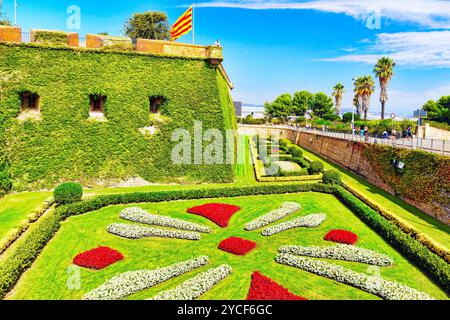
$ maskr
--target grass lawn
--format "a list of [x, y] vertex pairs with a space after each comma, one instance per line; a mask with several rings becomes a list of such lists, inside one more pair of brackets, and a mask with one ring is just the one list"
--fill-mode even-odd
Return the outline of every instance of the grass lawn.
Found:
[[[171, 288], [192, 277], [199, 272], [226, 263], [233, 267], [233, 274], [200, 298], [203, 299], [245, 299], [249, 288], [251, 273], [257, 270], [286, 287], [292, 292], [310, 299], [377, 299], [377, 297], [355, 288], [290, 267], [276, 264], [274, 260], [279, 246], [291, 244], [306, 245], [332, 245], [322, 239], [326, 232], [335, 228], [345, 228], [358, 234], [360, 239], [357, 245], [363, 247], [376, 250], [391, 256], [395, 262], [395, 266], [380, 269], [381, 276], [389, 280], [394, 280], [428, 293], [437, 299], [445, 299], [446, 295], [426, 276], [356, 217], [353, 213], [332, 195], [316, 193], [300, 193], [287, 195], [255, 196], [207, 200], [177, 201], [162, 203], [139, 204], [139, 206], [153, 212], [206, 225], [212, 228], [211, 234], [203, 234], [200, 241], [152, 238], [133, 240], [123, 239], [107, 233], [106, 228], [112, 222], [123, 222], [119, 217], [120, 211], [127, 206], [110, 206], [97, 211], [70, 218], [63, 223], [60, 230], [45, 248], [32, 267], [23, 276], [13, 291], [9, 294], [8, 299], [79, 299], [87, 292], [95, 288], [111, 277], [126, 271], [145, 269], [154, 269], [202, 255], [210, 256], [210, 264], [199, 269], [129, 297], [131, 299], [144, 299], [152, 297], [161, 291]], [[302, 209], [284, 220], [313, 213], [327, 213], [327, 219], [318, 229], [295, 229], [266, 238], [257, 231], [247, 233], [243, 228], [244, 224], [252, 219], [277, 208], [285, 201], [296, 201], [302, 205]], [[80, 289], [69, 289], [66, 284], [74, 275], [73, 270], [67, 273], [73, 258], [76, 254], [101, 245], [108, 246], [124, 254], [125, 259], [100, 271], [80, 269], [81, 283]], [[241, 210], [236, 213], [231, 220], [228, 228], [223, 229], [204, 218], [186, 213], [187, 208], [210, 202], [221, 202], [240, 206]], [[242, 258], [220, 251], [217, 247], [220, 241], [231, 236], [236, 236], [257, 241], [257, 248]], [[378, 269], [360, 263], [335, 262], [360, 272], [375, 273]]]
[[0, 200], [0, 240], [7, 234], [9, 230], [16, 228], [19, 224], [32, 210], [36, 208], [44, 201], [51, 196], [51, 192], [30, 192], [26, 193], [12, 194], [6, 196]]
[[291, 171], [300, 171], [302, 168], [297, 164], [293, 162], [287, 161], [276, 161], [275, 164], [279, 165], [279, 167], [283, 170], [288, 172]]
[[326, 169], [336, 169], [341, 173], [343, 182], [355, 190], [362, 194], [368, 199], [376, 204], [385, 211], [410, 225], [444, 247], [450, 250], [450, 227], [429, 216], [416, 208], [397, 198], [377, 187], [371, 184], [364, 179], [355, 175], [336, 165], [327, 161], [323, 158], [304, 149], [304, 155], [312, 160], [318, 160], [323, 161]]

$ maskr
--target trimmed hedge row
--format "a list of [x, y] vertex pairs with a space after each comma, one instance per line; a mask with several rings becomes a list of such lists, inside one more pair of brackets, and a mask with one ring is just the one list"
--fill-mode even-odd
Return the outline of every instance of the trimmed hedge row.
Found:
[[434, 278], [448, 294], [450, 291], [450, 266], [448, 263], [432, 252], [420, 242], [405, 233], [393, 223], [386, 219], [342, 187], [335, 186], [335, 195], [347, 206], [367, 224], [373, 228], [377, 233], [390, 243], [412, 261], [416, 263], [420, 268]]
[[59, 228], [60, 224], [60, 217], [55, 210], [53, 211], [36, 223], [35, 227], [30, 229], [26, 235], [9, 254], [0, 260], [0, 298], [3, 298], [15, 284], [26, 269], [30, 267], [44, 247], [53, 236]]
[[147, 192], [142, 192], [122, 194], [104, 195], [69, 205], [58, 207], [57, 212], [64, 218], [81, 214], [99, 209], [106, 206], [113, 205], [134, 203], [157, 202], [161, 202], [179, 200], [186, 200], [210, 198], [247, 196], [254, 195], [279, 194], [305, 192], [318, 192], [330, 194], [334, 192], [334, 187], [325, 185], [318, 183], [313, 184], [279, 185], [248, 186], [240, 187], [230, 187], [210, 189], [186, 190], [169, 191]]

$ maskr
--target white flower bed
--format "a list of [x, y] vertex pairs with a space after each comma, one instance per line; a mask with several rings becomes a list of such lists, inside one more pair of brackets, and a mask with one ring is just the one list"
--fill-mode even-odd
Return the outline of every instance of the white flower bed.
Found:
[[386, 255], [375, 251], [344, 244], [338, 244], [334, 246], [325, 247], [313, 246], [305, 247], [307, 246], [283, 246], [279, 248], [279, 253], [284, 253], [302, 256], [306, 256], [318, 258], [325, 258], [330, 259], [364, 263], [384, 267], [393, 265], [393, 259]]
[[154, 270], [142, 270], [126, 272], [113, 277], [97, 288], [84, 295], [83, 300], [117, 300], [144, 290], [173, 278], [201, 267], [208, 263], [208, 257], [204, 256], [200, 256], [200, 257], [178, 263], [162, 268]]
[[208, 271], [200, 273], [195, 277], [183, 283], [175, 288], [171, 290], [163, 291], [150, 300], [193, 300], [198, 298], [205, 293], [211, 289], [218, 283], [230, 275], [232, 271], [231, 267], [227, 265], [222, 265], [218, 267], [210, 269]]
[[252, 231], [266, 226], [272, 223], [282, 219], [287, 216], [297, 211], [301, 208], [300, 204], [293, 202], [284, 202], [280, 208], [272, 211], [260, 217], [253, 220], [245, 225], [244, 229], [248, 231]]
[[326, 218], [326, 214], [313, 214], [306, 216], [295, 219], [278, 224], [267, 228], [263, 230], [261, 234], [264, 236], [270, 236], [290, 229], [302, 227], [310, 228], [314, 228], [319, 226]]
[[199, 233], [186, 231], [174, 230], [169, 230], [158, 228], [149, 227], [132, 224], [114, 223], [108, 226], [107, 231], [112, 234], [129, 239], [138, 239], [146, 237], [152, 237], [173, 238], [189, 240], [200, 240], [201, 237]]
[[363, 273], [359, 273], [347, 268], [323, 261], [300, 257], [287, 254], [279, 254], [276, 259], [278, 263], [298, 268], [339, 282], [353, 286], [362, 290], [373, 294], [387, 300], [432, 300], [433, 298], [427, 294], [393, 281], [389, 281], [376, 276], [370, 276]]
[[149, 212], [141, 208], [135, 207], [131, 207], [123, 210], [120, 214], [120, 218], [131, 221], [146, 224], [183, 230], [194, 231], [205, 233], [211, 232], [210, 228], [199, 224], [188, 222], [178, 219], [168, 217], [161, 215], [150, 214]]

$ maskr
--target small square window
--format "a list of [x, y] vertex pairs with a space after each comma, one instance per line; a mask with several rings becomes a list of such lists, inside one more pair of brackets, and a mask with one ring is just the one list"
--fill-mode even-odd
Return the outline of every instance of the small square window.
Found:
[[30, 92], [26, 91], [28, 92], [23, 92], [20, 94], [21, 104], [21, 111], [24, 111], [39, 112], [39, 106], [40, 98], [38, 94]]
[[159, 114], [160, 112], [161, 106], [166, 102], [166, 98], [165, 98], [161, 96], [152, 96], [149, 98], [150, 104], [150, 113], [155, 114]]
[[90, 95], [90, 112], [95, 113], [102, 113], [104, 112], [104, 108], [106, 101], [107, 97], [106, 96], [98, 95]]

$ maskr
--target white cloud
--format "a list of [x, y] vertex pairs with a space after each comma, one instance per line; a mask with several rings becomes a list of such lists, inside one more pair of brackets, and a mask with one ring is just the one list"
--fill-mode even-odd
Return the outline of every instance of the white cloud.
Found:
[[387, 19], [401, 22], [414, 23], [424, 27], [435, 28], [450, 28], [450, 1], [444, 0], [339, 0], [297, 1], [281, 0], [228, 0], [223, 1], [214, 1], [198, 3], [197, 7], [223, 7], [260, 10], [277, 9], [317, 10], [318, 11], [345, 14], [359, 20], [366, 20], [375, 12], [380, 12], [382, 19]]
[[333, 58], [321, 59], [322, 61], [339, 62], [361, 62], [370, 64], [374, 64], [380, 57], [388, 55], [400, 66], [429, 67], [435, 67], [450, 68], [450, 31], [432, 31], [428, 32], [406, 32], [389, 34], [385, 33], [378, 34], [374, 43], [369, 45], [363, 49], [367, 53], [345, 55]]

